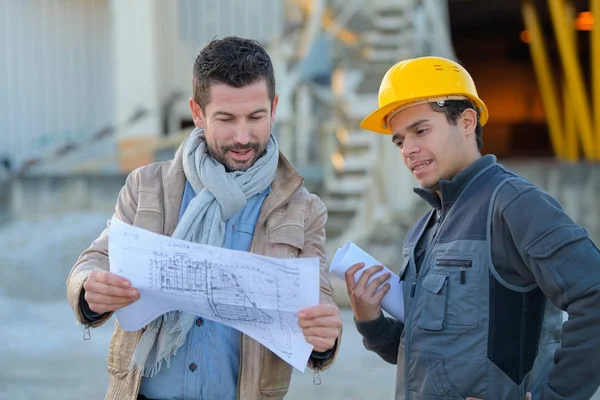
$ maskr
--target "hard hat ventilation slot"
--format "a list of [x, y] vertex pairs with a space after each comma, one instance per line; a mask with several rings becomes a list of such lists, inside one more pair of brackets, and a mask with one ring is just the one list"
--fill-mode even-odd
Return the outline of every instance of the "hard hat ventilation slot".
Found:
[[452, 67], [451, 67], [453, 71], [458, 72], [456, 73], [460, 73], [461, 72], [459, 68], [454, 66]]
[[443, 71], [444, 69], [442, 65], [440, 64], [434, 64], [433, 66], [435, 70], [439, 71]]

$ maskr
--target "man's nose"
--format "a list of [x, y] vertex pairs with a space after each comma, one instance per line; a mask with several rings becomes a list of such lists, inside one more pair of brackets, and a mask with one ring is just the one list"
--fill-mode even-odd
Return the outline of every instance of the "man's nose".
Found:
[[420, 149], [417, 144], [416, 141], [405, 138], [405, 139], [402, 146], [401, 153], [404, 157], [409, 157], [419, 152]]
[[251, 136], [247, 128], [246, 124], [242, 123], [237, 129], [234, 139], [237, 143], [244, 145], [249, 143], [251, 139]]

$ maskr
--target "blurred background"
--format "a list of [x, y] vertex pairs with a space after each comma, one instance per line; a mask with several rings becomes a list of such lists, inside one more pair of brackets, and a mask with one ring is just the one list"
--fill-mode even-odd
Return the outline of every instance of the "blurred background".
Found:
[[[87, 342], [66, 301], [65, 280], [76, 258], [104, 228], [127, 174], [135, 167], [170, 158], [192, 127], [187, 101], [191, 94], [192, 64], [199, 50], [212, 38], [235, 34], [260, 40], [272, 55], [280, 101], [274, 131], [284, 152], [305, 178], [308, 188], [321, 196], [328, 207], [328, 258], [346, 241], [352, 240], [396, 272], [405, 232], [428, 207], [411, 192], [415, 183], [388, 137], [360, 130], [359, 121], [376, 106], [379, 83], [386, 70], [399, 60], [424, 55], [438, 55], [454, 59], [469, 69], [492, 116], [484, 129], [483, 153], [495, 153], [501, 162], [556, 196], [575, 221], [588, 228], [595, 243], [600, 243], [600, 220], [597, 197], [600, 193], [600, 34], [593, 17], [600, 12], [599, 0], [67, 0], [0, 0], [0, 322], [0, 399], [103, 399], [107, 380], [105, 362], [113, 321], [95, 330]], [[323, 384], [315, 387], [311, 372], [295, 373], [287, 399], [392, 399], [396, 369], [365, 350], [353, 326], [351, 312], [344, 308], [344, 340], [336, 366], [322, 374]], [[345, 286], [333, 276], [338, 304], [346, 307]]]

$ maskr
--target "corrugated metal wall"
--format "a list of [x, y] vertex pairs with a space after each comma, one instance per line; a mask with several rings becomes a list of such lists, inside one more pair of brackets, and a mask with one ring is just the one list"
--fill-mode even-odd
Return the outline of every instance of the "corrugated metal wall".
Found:
[[172, 69], [175, 73], [174, 89], [185, 94], [173, 110], [176, 119], [190, 119], [187, 101], [192, 92], [191, 84], [193, 63], [199, 52], [211, 39], [232, 35], [256, 39], [264, 44], [271, 39], [280, 36], [284, 30], [286, 0], [178, 0], [177, 18], [179, 42], [171, 51], [173, 62]]
[[108, 0], [0, 0], [0, 157], [7, 154], [15, 165], [30, 157], [47, 153], [71, 140], [77, 140], [91, 135], [102, 127], [113, 122], [111, 71], [111, 32], [109, 6]]
[[180, 23], [180, 36], [182, 40], [196, 48], [196, 52], [210, 40], [215, 37], [222, 37], [228, 35], [234, 35], [253, 38], [262, 41], [280, 33], [284, 23], [284, 0], [247, 0], [243, 1], [235, 0], [178, 0], [178, 15]]
[[[27, 160], [54, 153], [56, 149], [72, 141], [84, 141], [106, 126], [115, 125], [115, 119], [113, 41], [112, 13], [111, 0], [0, 0], [0, 159], [7, 155], [17, 167]], [[164, 58], [158, 62], [171, 64], [170, 74], [158, 77], [167, 94], [177, 90], [191, 94], [191, 77], [193, 63], [200, 49], [212, 38], [234, 35], [254, 38], [262, 42], [280, 34], [283, 28], [285, 0], [183, 0], [164, 2], [176, 8], [176, 43], [157, 40], [154, 45], [168, 47], [159, 51]], [[60, 157], [43, 164], [43, 168], [35, 168], [39, 172], [68, 172], [76, 163], [90, 158], [114, 155], [116, 151], [116, 138], [109, 136], [96, 145], [79, 147], [67, 157]], [[135, 12], [128, 16], [131, 20], [131, 30], [136, 29], [136, 19], [148, 14]], [[140, 7], [151, 6], [152, 2], [140, 1]], [[183, 113], [189, 113], [184, 96]], [[157, 27], [167, 21], [156, 20]]]

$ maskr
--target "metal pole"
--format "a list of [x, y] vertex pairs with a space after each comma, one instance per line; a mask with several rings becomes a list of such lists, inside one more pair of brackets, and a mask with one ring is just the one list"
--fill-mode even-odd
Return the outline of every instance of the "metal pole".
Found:
[[590, 0], [590, 7], [594, 20], [594, 22], [591, 33], [591, 49], [592, 71], [593, 93], [593, 104], [595, 124], [596, 150], [600, 160], [600, 25], [600, 0]]
[[[563, 88], [564, 98], [565, 126], [564, 130], [565, 134], [565, 145], [564, 154], [567, 161], [572, 162], [577, 162], [580, 156], [579, 151], [579, 144], [575, 112], [572, 100], [574, 95], [570, 91], [566, 79], [564, 79]], [[577, 32], [575, 28], [575, 10], [572, 3], [568, 2], [565, 5], [565, 15], [569, 34], [574, 47], [576, 56], [577, 56]]]
[[581, 68], [577, 60], [572, 40], [569, 34], [564, 13], [565, 7], [564, 0], [548, 0], [552, 19], [559, 48], [560, 56], [567, 81], [576, 117], [576, 121], [583, 145], [583, 149], [585, 156], [588, 161], [592, 161], [600, 159], [600, 155], [596, 148], [592, 134], [592, 127], [591, 112], [583, 82]]
[[576, 162], [580, 158], [578, 145], [577, 126], [575, 120], [575, 113], [572, 101], [571, 102], [572, 97], [568, 88], [567, 82], [565, 80], [563, 90], [565, 117], [565, 141], [564, 156], [567, 161], [572, 162]]
[[522, 10], [525, 26], [530, 34], [530, 46], [534, 68], [537, 76], [539, 89], [546, 115], [551, 142], [555, 155], [563, 159], [564, 151], [562, 132], [562, 125], [556, 91], [553, 83], [553, 79], [541, 29], [537, 12], [531, 0], [523, 0], [522, 5]]

